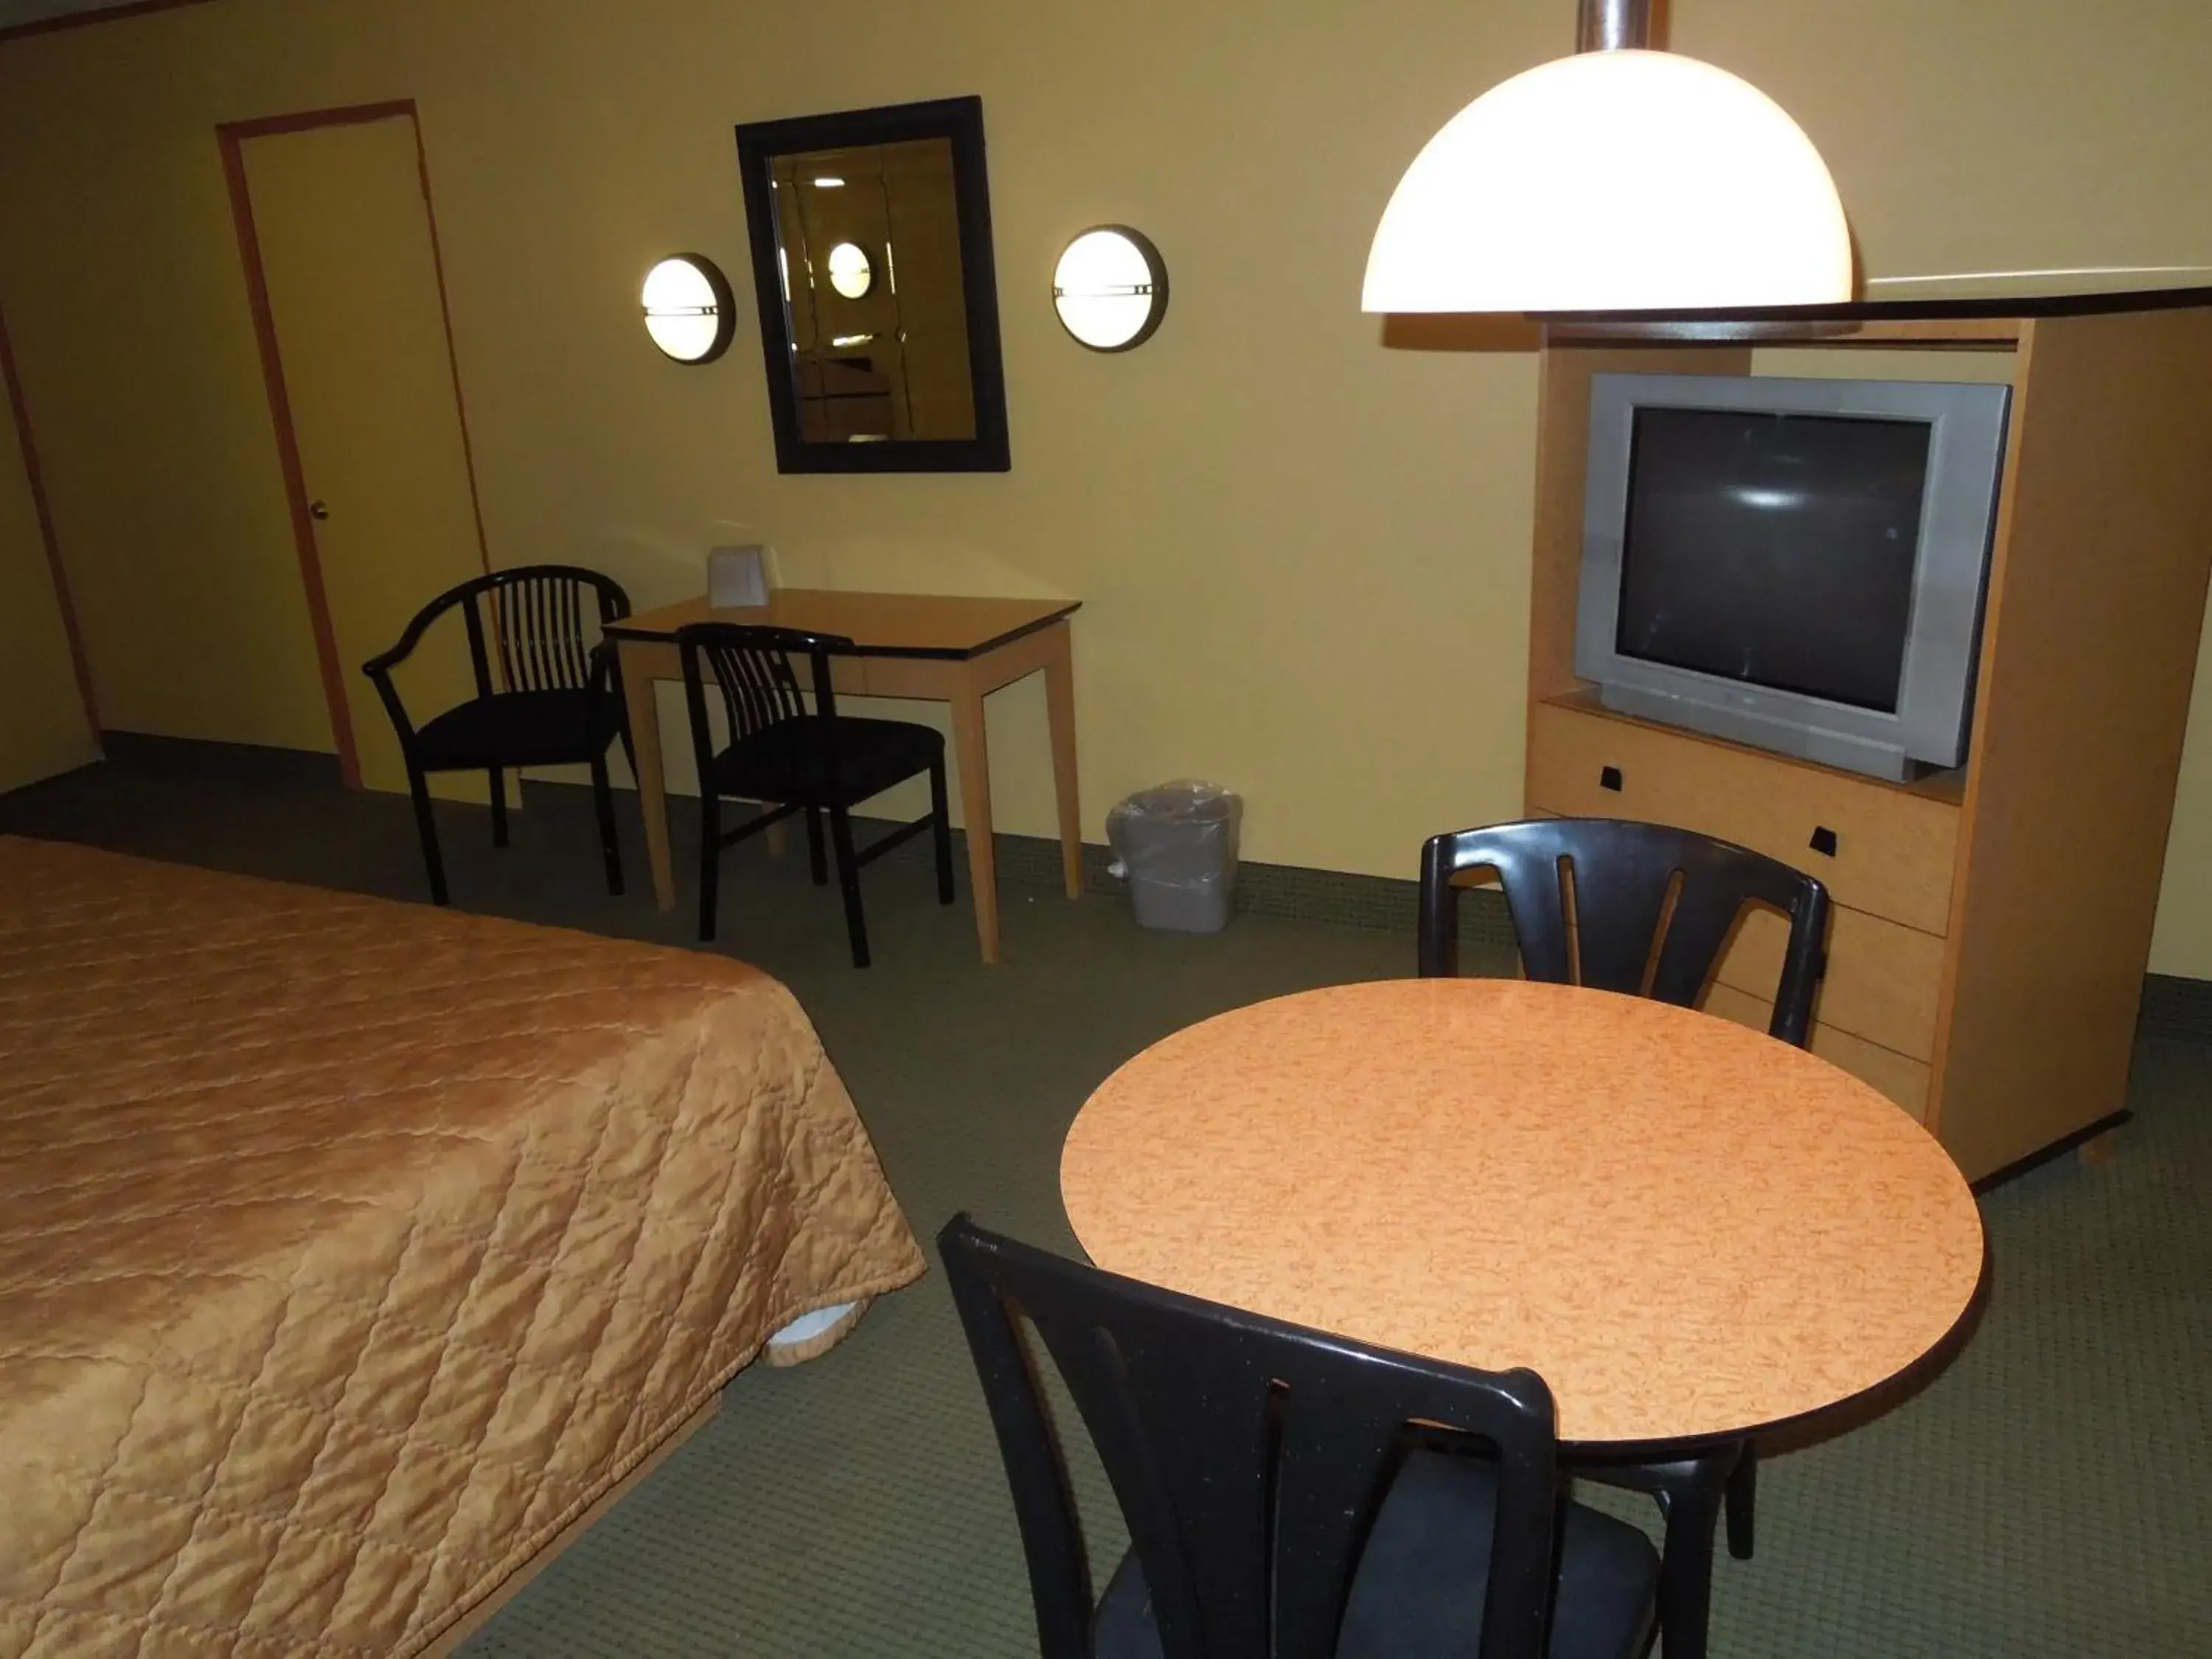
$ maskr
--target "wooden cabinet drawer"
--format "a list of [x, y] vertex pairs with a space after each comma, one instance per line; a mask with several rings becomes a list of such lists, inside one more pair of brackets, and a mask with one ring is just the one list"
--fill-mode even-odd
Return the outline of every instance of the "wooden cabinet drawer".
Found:
[[[1864, 1081], [1925, 1124], [1931, 1072], [1928, 1064], [1816, 1021], [1810, 1051]], [[1717, 982], [1710, 988], [1704, 1006], [1705, 1012], [1762, 1031], [1767, 1029], [1772, 1016], [1772, 1001]]]
[[[1945, 940], [1843, 906], [1832, 907], [1827, 971], [1814, 1002], [1815, 1018], [1827, 1025], [1922, 1061], [1933, 1059]], [[1759, 908], [1747, 910], [1713, 976], [1721, 983], [1771, 1002], [1778, 987], [1789, 932], [1786, 919], [1778, 911]]]
[[[1692, 829], [1751, 848], [1820, 878], [1837, 903], [1931, 934], [1946, 933], [1960, 810], [1953, 802], [1600, 712], [1543, 702], [1531, 709], [1527, 796], [1529, 807], [1559, 815], [1626, 817]], [[1832, 831], [1836, 849], [1832, 856], [1813, 850], [1814, 833]]]

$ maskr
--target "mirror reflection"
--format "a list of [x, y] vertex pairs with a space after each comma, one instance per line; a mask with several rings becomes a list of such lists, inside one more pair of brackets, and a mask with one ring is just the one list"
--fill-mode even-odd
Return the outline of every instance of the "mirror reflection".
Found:
[[802, 438], [810, 443], [974, 438], [976, 434], [964, 309], [952, 149], [948, 138], [928, 139], [780, 155], [773, 162], [781, 278], [786, 286], [791, 366]]

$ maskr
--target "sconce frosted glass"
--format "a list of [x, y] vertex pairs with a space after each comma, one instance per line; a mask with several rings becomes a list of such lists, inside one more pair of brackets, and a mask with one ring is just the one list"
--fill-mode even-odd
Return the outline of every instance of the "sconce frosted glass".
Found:
[[641, 300], [646, 330], [656, 346], [671, 359], [690, 365], [708, 362], [721, 356], [730, 344], [735, 325], [732, 295], [726, 278], [712, 261], [696, 254], [678, 254], [664, 258], [653, 267], [643, 283]]
[[1064, 327], [1080, 344], [1102, 352], [1127, 351], [1148, 339], [1159, 325], [1168, 299], [1168, 275], [1158, 251], [1142, 234], [1124, 226], [1099, 226], [1083, 232], [1067, 245], [1056, 264], [1053, 285], [1054, 305]]

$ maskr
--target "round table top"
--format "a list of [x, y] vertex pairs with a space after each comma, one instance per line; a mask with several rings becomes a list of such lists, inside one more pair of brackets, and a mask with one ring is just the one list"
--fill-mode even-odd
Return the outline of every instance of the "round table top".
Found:
[[1976, 1295], [1984, 1255], [1979, 1215], [1964, 1178], [1932, 1136], [1877, 1091], [1809, 1053], [1715, 1017], [1638, 998], [1517, 980], [1434, 979], [1361, 983], [1300, 994], [1237, 1010], [1177, 1032], [1133, 1058], [1100, 1085], [1075, 1120], [1062, 1150], [1061, 1188], [1068, 1219], [1095, 1265], [1127, 1276], [1372, 1344], [1489, 1370], [1529, 1366], [1552, 1387], [1563, 1442], [1670, 1443], [1746, 1433], [1853, 1399], [1915, 1364], [1954, 1329]]

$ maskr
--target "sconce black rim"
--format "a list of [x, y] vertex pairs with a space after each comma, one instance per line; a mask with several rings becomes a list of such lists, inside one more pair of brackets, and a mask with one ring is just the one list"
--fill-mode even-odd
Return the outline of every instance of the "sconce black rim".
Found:
[[666, 361], [685, 367], [696, 367], [713, 362], [723, 356], [733, 340], [735, 330], [734, 294], [719, 264], [706, 255], [688, 252], [675, 252], [656, 258], [649, 270], [675, 259], [690, 264], [706, 277], [716, 305], [716, 329], [708, 349], [698, 356], [684, 358], [665, 350], [647, 330], [647, 339]]
[[1170, 292], [1167, 269], [1158, 248], [1144, 233], [1125, 224], [1109, 222], [1087, 226], [1066, 240], [1058, 256], [1063, 258], [1067, 249], [1084, 237], [1102, 231], [1123, 237], [1137, 248], [1147, 266], [1154, 303], [1142, 327], [1127, 340], [1114, 345], [1098, 345], [1084, 340], [1069, 327], [1056, 303], [1061, 294], [1056, 283], [1051, 286], [1054, 317], [1069, 337], [1084, 349], [1103, 355], [1115, 355], [1129, 351], [1148, 341], [1158, 330], [1166, 313]]

